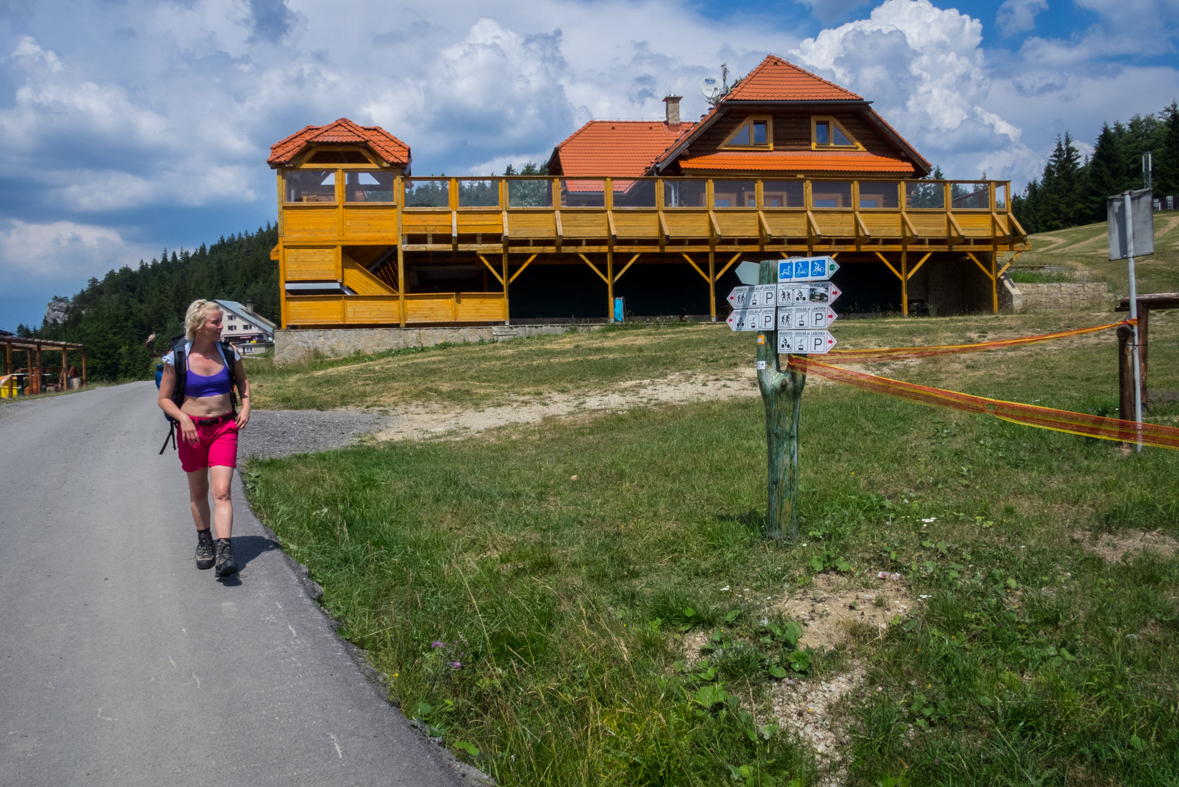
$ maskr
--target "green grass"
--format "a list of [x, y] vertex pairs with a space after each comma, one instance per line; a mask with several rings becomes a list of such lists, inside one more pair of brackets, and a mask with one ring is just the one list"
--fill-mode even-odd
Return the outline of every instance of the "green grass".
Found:
[[[850, 784], [1107, 784], [1161, 785], [1179, 782], [1179, 557], [1141, 557], [1108, 564], [1075, 535], [1152, 528], [1179, 537], [1179, 453], [1155, 450], [1125, 456], [1111, 444], [918, 405], [812, 381], [804, 396], [801, 435], [801, 544], [770, 544], [759, 533], [765, 506], [765, 418], [758, 399], [662, 407], [505, 429], [465, 441], [383, 444], [250, 465], [245, 472], [252, 502], [287, 550], [324, 586], [323, 602], [390, 681], [390, 696], [461, 755], [508, 785], [814, 784], [818, 766], [807, 748], [771, 725], [767, 695], [783, 676], [816, 682], [856, 661], [869, 670], [864, 689], [844, 702], [852, 732]], [[349, 373], [408, 389], [403, 398], [429, 400], [431, 386], [452, 392], [443, 402], [490, 401], [515, 391], [583, 390], [677, 371], [724, 375], [753, 360], [752, 340], [712, 326], [593, 333], [502, 345], [443, 348], [347, 366]], [[1112, 414], [1116, 406], [1116, 340], [1104, 334], [1040, 347], [879, 366], [881, 373], [988, 396]], [[871, 589], [879, 569], [899, 572], [909, 593], [931, 597], [880, 637], [866, 631], [833, 651], [799, 652], [789, 622], [769, 609], [788, 590], [812, 582], [818, 566]], [[850, 322], [837, 325], [843, 346], [890, 346], [983, 340], [1093, 324], [1111, 315], [1060, 314]], [[1179, 388], [1179, 320], [1152, 315], [1152, 387]], [[681, 638], [704, 633], [714, 646], [705, 663], [685, 665]], [[338, 373], [338, 364], [290, 372], [285, 385]], [[1176, 425], [1179, 408], [1153, 410], [1151, 420]], [[349, 402], [373, 403], [352, 387]]]
[[[1126, 261], [1109, 261], [1107, 235], [1105, 222], [1029, 236], [1033, 250], [1020, 256], [1014, 265], [1065, 265], [1074, 279], [1087, 278], [1108, 283], [1115, 294], [1121, 297], [1128, 295], [1128, 270]], [[1156, 233], [1154, 254], [1136, 258], [1138, 291], [1142, 293], [1179, 291], [1179, 212], [1155, 213], [1154, 224]]]
[[1055, 283], [1072, 281], [1069, 276], [1063, 273], [1053, 273], [1043, 272], [1039, 270], [1031, 269], [1011, 268], [1009, 272], [1011, 280], [1017, 283]]
[[[246, 359], [256, 408], [273, 409], [389, 408], [408, 403], [471, 407], [481, 407], [523, 400], [541, 400], [552, 394], [579, 396], [629, 381], [663, 379], [674, 374], [689, 375], [701, 380], [730, 379], [753, 365], [755, 353], [749, 334], [736, 334], [723, 325], [674, 324], [663, 326], [626, 328], [516, 340], [502, 343], [446, 346], [275, 367], [269, 359]], [[839, 349], [976, 342], [1106, 323], [1116, 319], [1112, 313], [1091, 312], [1073, 314], [982, 315], [948, 318], [849, 320], [835, 323]], [[1152, 366], [1163, 369], [1168, 363], [1154, 354], [1168, 352], [1159, 341], [1151, 349]], [[1093, 361], [1116, 375], [1116, 362]], [[1052, 363], [1052, 348], [1035, 357]], [[1111, 334], [1099, 340], [1111, 348], [1117, 345]], [[953, 369], [977, 362], [952, 360]], [[1163, 316], [1162, 312], [1152, 321], [1152, 335]]]

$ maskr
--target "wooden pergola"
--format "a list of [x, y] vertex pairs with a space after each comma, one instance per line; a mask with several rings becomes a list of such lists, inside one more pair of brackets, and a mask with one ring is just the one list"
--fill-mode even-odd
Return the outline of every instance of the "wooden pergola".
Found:
[[[31, 394], [43, 393], [42, 379], [48, 367], [44, 365], [43, 352], [61, 352], [61, 371], [59, 376], [61, 388], [66, 389], [69, 384], [69, 354], [72, 349], [81, 352], [81, 369], [80, 374], [81, 384], [85, 385], [87, 377], [86, 368], [86, 350], [84, 344], [5, 335], [0, 335], [0, 344], [4, 349], [4, 369], [0, 377], [0, 386], [7, 397], [14, 397], [18, 388], [18, 378], [23, 375], [29, 379], [26, 387]], [[25, 353], [25, 363], [22, 367], [14, 366], [14, 353]]]

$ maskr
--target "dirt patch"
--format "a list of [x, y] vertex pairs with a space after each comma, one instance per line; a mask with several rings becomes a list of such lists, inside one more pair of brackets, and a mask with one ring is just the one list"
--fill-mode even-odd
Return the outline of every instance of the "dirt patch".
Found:
[[702, 658], [701, 649], [708, 643], [711, 638], [711, 631], [695, 630], [689, 632], [684, 635], [680, 643], [682, 648], [686, 664], [690, 667], [694, 667]]
[[643, 380], [624, 383], [590, 394], [548, 394], [541, 400], [520, 398], [505, 405], [476, 409], [418, 404], [390, 407], [393, 424], [375, 435], [377, 440], [416, 440], [443, 437], [457, 438], [512, 424], [534, 423], [550, 417], [562, 418], [600, 412], [624, 412], [630, 408], [669, 403], [682, 403], [760, 397], [756, 381], [756, 370], [744, 368], [728, 379], [719, 379], [712, 375], [677, 374], [661, 380]]
[[843, 578], [829, 574], [819, 574], [810, 587], [795, 589], [774, 604], [772, 608], [803, 625], [804, 632], [798, 647], [833, 648], [847, 641], [854, 628], [863, 626], [884, 631], [895, 616], [909, 614], [913, 607], [912, 599], [902, 582], [879, 580], [880, 587], [866, 589]]
[[839, 704], [842, 699], [862, 685], [865, 675], [864, 666], [854, 662], [847, 671], [834, 674], [826, 681], [814, 680], [801, 681], [785, 680], [775, 685], [772, 695], [773, 715], [777, 717], [779, 724], [811, 746], [820, 765], [821, 773], [818, 783], [822, 787], [834, 787], [846, 783], [847, 767], [843, 754], [850, 742], [846, 715], [841, 711]]
[[1087, 533], [1074, 533], [1074, 540], [1082, 542], [1087, 550], [1111, 562], [1121, 562], [1128, 553], [1151, 551], [1159, 553], [1166, 557], [1172, 557], [1179, 549], [1179, 541], [1157, 531], [1126, 531], [1118, 535], [1104, 534], [1095, 537]]

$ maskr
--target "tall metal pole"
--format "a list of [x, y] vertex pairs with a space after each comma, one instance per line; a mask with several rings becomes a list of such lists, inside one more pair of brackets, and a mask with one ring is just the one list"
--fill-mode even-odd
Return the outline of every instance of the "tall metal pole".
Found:
[[1134, 234], [1132, 218], [1132, 207], [1131, 192], [1127, 191], [1124, 195], [1125, 223], [1126, 231], [1129, 285], [1129, 300], [1130, 318], [1134, 321], [1132, 350], [1134, 379], [1134, 419], [1138, 426], [1137, 452], [1142, 452], [1143, 447], [1141, 433], [1142, 412], [1141, 391], [1141, 371], [1139, 355], [1139, 332], [1137, 323], [1138, 313], [1134, 251]]

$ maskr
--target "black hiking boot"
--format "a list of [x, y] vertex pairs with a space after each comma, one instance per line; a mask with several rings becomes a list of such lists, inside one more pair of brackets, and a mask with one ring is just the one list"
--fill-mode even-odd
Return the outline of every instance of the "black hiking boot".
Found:
[[198, 542], [195, 553], [195, 559], [197, 568], [203, 570], [208, 569], [213, 567], [215, 559], [215, 550], [211, 530], [198, 530]]
[[239, 568], [234, 557], [232, 545], [230, 539], [217, 539], [216, 544], [216, 575], [219, 577], [227, 577], [238, 573]]

